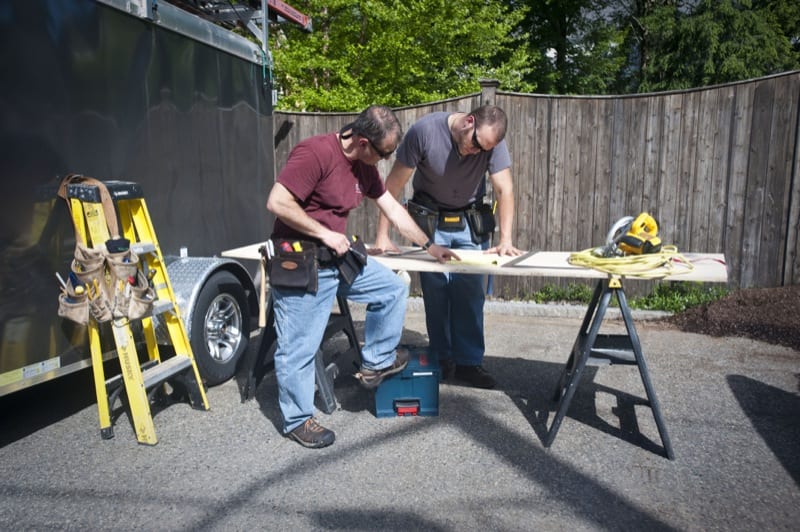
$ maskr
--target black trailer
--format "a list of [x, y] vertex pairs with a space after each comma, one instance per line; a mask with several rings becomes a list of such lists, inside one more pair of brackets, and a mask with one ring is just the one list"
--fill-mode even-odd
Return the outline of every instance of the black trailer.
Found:
[[0, 396], [90, 365], [85, 329], [56, 316], [59, 287], [55, 272], [67, 273], [76, 242], [65, 202], [55, 196], [61, 178], [74, 172], [103, 180], [134, 181], [142, 187], [168, 268], [200, 371], [209, 385], [231, 378], [256, 321], [257, 295], [250, 271], [236, 261], [215, 256], [219, 251], [263, 239], [269, 227], [264, 202], [274, 174], [270, 64], [266, 47], [168, 3], [149, 0], [0, 0], [0, 180]]

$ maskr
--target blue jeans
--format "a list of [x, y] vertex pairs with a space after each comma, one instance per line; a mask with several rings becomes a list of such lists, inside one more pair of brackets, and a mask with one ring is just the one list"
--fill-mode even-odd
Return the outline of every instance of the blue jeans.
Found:
[[277, 346], [274, 357], [280, 407], [284, 422], [284, 433], [291, 431], [313, 415], [315, 387], [315, 355], [320, 346], [337, 293], [353, 301], [366, 304], [364, 343], [362, 351], [362, 367], [377, 370], [393, 365], [395, 358], [395, 349], [400, 342], [407, 303], [408, 285], [392, 271], [375, 261], [369, 259], [367, 264], [351, 285], [341, 282], [338, 270], [331, 268], [320, 268], [317, 293], [309, 293], [302, 290], [271, 288], [271, 295], [274, 309]]
[[[483, 310], [485, 299], [485, 276], [475, 274], [420, 272], [420, 281], [423, 293], [430, 350], [440, 360], [450, 360], [459, 365], [477, 366], [481, 365], [485, 349]], [[455, 250], [462, 249], [482, 249], [485, 244], [476, 244], [472, 241], [469, 225], [465, 229], [458, 231], [448, 231], [436, 230], [433, 239], [435, 243]]]

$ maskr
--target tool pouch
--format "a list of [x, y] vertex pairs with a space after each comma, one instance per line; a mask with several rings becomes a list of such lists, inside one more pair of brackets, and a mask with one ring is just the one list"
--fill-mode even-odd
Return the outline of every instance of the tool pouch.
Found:
[[85, 283], [87, 279], [83, 277], [93, 279], [97, 272], [102, 273], [103, 264], [105, 259], [103, 250], [91, 248], [77, 241], [74, 253], [73, 272]]
[[462, 231], [466, 226], [466, 217], [463, 211], [440, 211], [439, 214], [437, 228], [442, 231]]
[[88, 304], [91, 315], [99, 322], [109, 321], [113, 317], [108, 293], [109, 287], [106, 276], [104, 250], [90, 248], [78, 242], [75, 249], [74, 258], [71, 264], [71, 280], [73, 276], [85, 287], [88, 299]]
[[290, 248], [293, 241], [274, 240], [275, 248], [275, 256], [272, 257], [267, 266], [270, 286], [274, 288], [303, 290], [312, 293], [316, 293], [318, 285], [317, 247], [315, 243], [306, 241], [299, 241], [302, 247], [300, 251], [284, 249], [283, 242], [288, 242]]
[[496, 228], [496, 222], [491, 204], [481, 203], [470, 208], [465, 211], [465, 216], [470, 227], [473, 242], [479, 244], [485, 241]]
[[431, 239], [436, 231], [439, 215], [438, 209], [430, 204], [419, 200], [416, 195], [415, 198], [406, 202], [408, 212], [414, 221], [423, 231]]
[[[139, 256], [129, 249], [121, 252], [107, 254], [106, 261], [111, 298], [112, 313], [115, 318], [128, 317], [132, 319], [137, 318], [129, 314], [129, 310], [132, 288], [137, 282], [137, 276], [139, 272]], [[148, 286], [145, 278], [144, 286]]]
[[141, 270], [137, 270], [134, 284], [128, 284], [130, 291], [129, 301], [126, 314], [130, 320], [139, 319], [148, 316], [152, 313], [153, 306], [155, 298], [155, 291], [149, 284], [146, 276]]
[[355, 238], [348, 252], [338, 260], [338, 269], [342, 280], [349, 285], [352, 284], [353, 280], [362, 272], [367, 262], [367, 258], [368, 254], [365, 245], [361, 239]]
[[73, 284], [68, 281], [66, 286], [66, 290], [59, 295], [57, 315], [81, 325], [87, 325], [89, 320], [89, 302], [85, 291], [81, 294], [76, 294]]
[[88, 301], [89, 310], [92, 317], [99, 323], [109, 321], [114, 317], [110, 305], [109, 300], [102, 290], [100, 290], [100, 295], [93, 298]]

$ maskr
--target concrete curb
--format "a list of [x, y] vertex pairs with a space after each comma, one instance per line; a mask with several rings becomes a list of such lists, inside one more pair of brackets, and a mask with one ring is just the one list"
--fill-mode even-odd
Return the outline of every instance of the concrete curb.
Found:
[[[582, 319], [587, 311], [587, 305], [579, 305], [555, 303], [551, 304], [542, 304], [530, 302], [517, 301], [487, 300], [484, 308], [486, 314], [540, 317], [556, 317]], [[660, 319], [672, 315], [672, 313], [663, 311], [631, 310], [634, 320]], [[421, 297], [409, 297], [407, 311], [412, 312], [424, 312], [424, 304]], [[606, 319], [621, 319], [621, 313], [617, 307], [612, 307], [607, 310]]]

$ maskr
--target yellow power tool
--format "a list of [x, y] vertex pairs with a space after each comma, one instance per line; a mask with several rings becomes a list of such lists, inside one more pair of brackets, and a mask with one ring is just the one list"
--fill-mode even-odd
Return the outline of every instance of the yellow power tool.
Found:
[[635, 218], [617, 243], [620, 250], [626, 255], [639, 255], [659, 252], [662, 246], [661, 240], [658, 236], [658, 226], [657, 222], [650, 214], [643, 212]]

